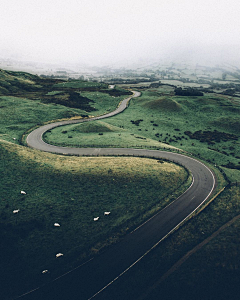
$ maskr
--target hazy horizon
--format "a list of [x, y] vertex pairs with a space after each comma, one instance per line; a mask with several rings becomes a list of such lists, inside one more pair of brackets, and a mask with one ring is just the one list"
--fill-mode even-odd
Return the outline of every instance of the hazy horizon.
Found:
[[191, 0], [109, 0], [67, 0], [43, 0], [39, 1], [23, 0], [1, 0], [0, 6], [1, 16], [0, 21], [1, 33], [0, 57], [5, 58], [25, 59], [47, 63], [51, 62], [62, 63], [85, 63], [91, 65], [108, 65], [120, 62], [126, 64], [131, 61], [135, 62], [147, 59], [180, 59], [206, 60], [220, 62], [228, 61], [240, 65], [240, 38], [239, 34], [240, 22], [240, 2], [233, 0], [201, 0], [197, 1]]

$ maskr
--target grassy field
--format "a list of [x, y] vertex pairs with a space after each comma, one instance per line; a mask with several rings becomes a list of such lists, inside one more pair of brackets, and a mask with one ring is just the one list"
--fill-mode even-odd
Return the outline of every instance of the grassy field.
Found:
[[[98, 92], [94, 91], [85, 91], [82, 93], [84, 98], [94, 101], [91, 104], [93, 111], [90, 112], [86, 111], [82, 108], [70, 107], [56, 103], [66, 96], [66, 92], [58, 91], [51, 91], [46, 94], [50, 94], [49, 99], [41, 98], [41, 93], [37, 92], [19, 91], [20, 97], [17, 92], [15, 93], [11, 92], [11, 80], [8, 85], [9, 93], [14, 95], [1, 95], [1, 89], [0, 92], [0, 139], [10, 141], [19, 144], [21, 141], [22, 135], [31, 128], [42, 125], [46, 122], [54, 120], [63, 119], [74, 117], [85, 117], [91, 115], [100, 115], [116, 109], [120, 101], [127, 97], [123, 90], [119, 89], [115, 89], [117, 96], [108, 95], [113, 91], [111, 90], [99, 90]], [[1, 86], [1, 75], [0, 77], [0, 88]], [[48, 90], [52, 89], [51, 85]], [[25, 79], [25, 84], [27, 84]]]
[[[83, 95], [83, 96], [94, 101], [95, 102], [94, 105], [93, 105], [96, 110], [96, 112], [90, 114], [95, 115], [101, 115], [106, 113], [112, 111], [118, 107], [119, 102], [128, 97], [125, 95], [117, 96], [118, 92], [116, 92], [116, 96], [115, 97], [113, 92], [112, 96], [110, 92], [110, 94], [101, 92], [86, 92], [88, 91], [80, 93]], [[118, 91], [122, 91], [123, 90], [117, 88], [114, 90]]]
[[107, 84], [103, 83], [95, 82], [82, 81], [78, 80], [74, 80], [74, 81], [58, 83], [53, 86], [54, 89], [54, 87], [57, 88], [89, 88], [89, 87], [92, 88], [107, 88]]
[[[194, 299], [198, 300], [203, 299], [220, 300], [227, 299], [235, 300], [239, 299], [240, 288], [239, 281], [239, 235], [240, 223], [238, 218], [232, 225], [223, 230], [215, 237], [191, 255], [188, 252], [205, 240], [218, 230], [218, 229], [240, 213], [240, 206], [239, 202], [240, 192], [240, 187], [229, 186], [202, 212], [198, 216], [193, 218], [177, 231], [164, 241], [136, 266], [118, 281], [118, 285], [110, 287], [107, 296], [103, 294], [99, 299], [134, 299], [141, 300], [160, 299], [169, 300], [174, 299], [187, 300]], [[165, 276], [166, 272], [184, 256], [186, 260], [167, 276]]]
[[29, 99], [10, 96], [1, 96], [0, 99], [0, 138], [9, 141], [19, 144], [21, 140], [22, 135], [29, 129], [37, 125], [41, 125], [45, 122], [56, 119], [69, 118], [73, 116], [79, 116], [86, 111], [76, 109], [64, 107], [65, 106], [50, 104], [46, 105], [40, 101], [35, 100], [35, 101]]
[[[173, 95], [173, 88], [163, 86], [157, 89], [146, 89], [140, 98], [133, 99], [128, 109], [124, 113], [94, 125], [86, 124], [77, 125], [56, 129], [45, 136], [50, 142], [59, 141], [66, 145], [78, 144], [84, 146], [91, 142], [86, 137], [88, 133], [96, 146], [111, 144], [126, 147], [134, 145], [140, 147], [162, 147], [161, 142], [167, 143], [171, 146], [180, 148], [208, 162], [211, 167], [217, 166], [220, 171], [224, 173], [227, 183], [223, 181], [219, 175], [219, 189], [228, 183], [240, 182], [240, 152], [239, 141], [240, 123], [239, 116], [240, 108], [238, 98], [213, 94], [206, 94], [201, 97], [183, 97]], [[126, 275], [118, 281], [118, 286], [110, 286], [107, 297], [103, 292], [102, 299], [158, 299], [160, 294], [163, 299], [238, 299], [240, 291], [239, 286], [239, 240], [238, 236], [239, 220], [223, 231], [193, 255], [164, 281], [160, 279], [178, 260], [203, 241], [234, 217], [240, 213], [239, 201], [240, 197], [239, 187], [233, 185], [226, 188], [213, 202], [155, 250], [143, 261]], [[139, 137], [137, 143], [135, 137]], [[67, 133], [63, 133], [66, 128]]]
[[239, 141], [240, 123], [239, 117], [240, 107], [231, 97], [212, 94], [207, 94], [201, 97], [172, 96], [172, 91], [167, 87], [165, 93], [163, 86], [158, 89], [150, 89], [142, 92], [142, 96], [131, 100], [131, 103], [128, 109], [119, 115], [107, 119], [103, 122], [98, 121], [91, 123], [73, 125], [57, 128], [46, 134], [45, 137], [46, 141], [58, 145], [64, 145], [86, 147], [94, 145], [98, 147], [110, 146], [115, 147], [140, 147], [149, 148], [154, 147], [160, 149], [170, 147], [179, 148], [215, 165], [220, 166], [223, 170], [227, 169], [226, 173], [231, 181], [235, 182], [239, 180], [240, 167], [239, 163], [240, 153], [240, 145]]
[[[75, 266], [97, 252], [103, 247], [117, 241], [120, 236], [141, 222], [152, 213], [166, 205], [175, 197], [185, 189], [187, 185], [182, 186], [188, 177], [188, 173], [181, 167], [165, 162], [160, 164], [157, 160], [134, 158], [83, 158], [67, 157], [44, 153], [2, 141], [0, 145], [1, 150], [0, 167], [2, 176], [0, 193], [1, 237], [1, 265], [5, 273], [4, 278], [1, 282], [1, 300], [6, 295], [17, 294], [23, 292], [28, 288], [44, 280], [48, 280]], [[65, 256], [58, 261], [55, 257], [58, 252], [62, 252]], [[45, 269], [49, 269], [51, 273], [45, 277], [41, 272]], [[111, 216], [104, 216], [104, 211], [111, 211]], [[94, 222], [93, 217], [100, 217], [99, 222]], [[60, 223], [61, 227], [54, 227], [55, 222]], [[21, 190], [25, 191], [27, 195], [20, 195]], [[17, 214], [13, 214], [13, 210], [20, 210]]]
[[[120, 101], [128, 96], [130, 92], [117, 88], [108, 90], [108, 85], [86, 82], [57, 82], [44, 80], [42, 86], [38, 84], [40, 79], [29, 74], [1, 71], [0, 86], [5, 86], [0, 92], [0, 168], [2, 176], [0, 197], [1, 233], [1, 265], [5, 271], [4, 277], [1, 282], [1, 299], [22, 293], [36, 285], [57, 276], [82, 262], [109, 244], [114, 243], [129, 230], [166, 205], [185, 190], [191, 181], [187, 173], [183, 168], [166, 162], [160, 164], [157, 160], [130, 158], [79, 158], [58, 156], [40, 152], [20, 146], [22, 136], [30, 129], [53, 120], [87, 116], [89, 112], [83, 109], [85, 101], [81, 109], [58, 104], [59, 100], [68, 99], [72, 94], [77, 102], [85, 98], [93, 109], [90, 115], [100, 115], [115, 109]], [[64, 252], [64, 257], [58, 261], [54, 256], [59, 252]], [[73, 94], [73, 89], [81, 92], [80, 98]], [[111, 211], [111, 215], [104, 218], [103, 211]], [[50, 272], [46, 277], [41, 272], [49, 268]], [[53, 226], [55, 222], [62, 224], [58, 229]], [[98, 222], [94, 222], [93, 217], [101, 216]], [[25, 196], [20, 194], [21, 189], [27, 192]], [[120, 128], [108, 125], [115, 130]], [[12, 211], [20, 209], [15, 215]]]
[[117, 147], [140, 148], [168, 149], [176, 149], [176, 147], [162, 143], [150, 138], [144, 137], [140, 134], [135, 134], [130, 131], [125, 129], [121, 127], [115, 126], [104, 121], [95, 121], [91, 122], [86, 122], [81, 124], [75, 125], [70, 125], [59, 127], [47, 132], [44, 136], [44, 140], [48, 143], [56, 145], [63, 145], [73, 147]]
[[[86, 158], [68, 157], [39, 152], [19, 145], [23, 134], [29, 129], [52, 120], [93, 115], [100, 115], [115, 109], [119, 102], [130, 93], [118, 88], [109, 91], [107, 84], [78, 81], [43, 80], [29, 74], [0, 71], [0, 168], [2, 175], [0, 195], [0, 207], [1, 265], [5, 271], [4, 277], [1, 282], [0, 298], [19, 294], [27, 289], [56, 277], [63, 272], [77, 265], [106, 246], [117, 241], [124, 234], [142, 222], [152, 214], [166, 205], [184, 191], [190, 182], [187, 172], [178, 166], [166, 162], [160, 163], [156, 160], [133, 158]], [[129, 108], [121, 114], [105, 120], [59, 127], [46, 134], [44, 138], [49, 142], [64, 145], [86, 147], [128, 147], [175, 150], [180, 149], [205, 161], [215, 171], [218, 178], [218, 191], [229, 182], [240, 182], [239, 157], [239, 133], [240, 125], [239, 116], [240, 108], [238, 98], [211, 93], [200, 97], [174, 96], [174, 87], [160, 86], [159, 88], [143, 89], [141, 97], [132, 99]], [[206, 208], [162, 243], [142, 261], [118, 281], [119, 290], [114, 285], [109, 288], [112, 294], [109, 299], [157, 299], [160, 294], [163, 299], [209, 299], [228, 298], [226, 292], [239, 286], [238, 235], [239, 221], [227, 229], [193, 255], [162, 283], [161, 278], [179, 259], [239, 213], [239, 186], [229, 185]], [[59, 251], [65, 255], [59, 259], [54, 258]], [[51, 270], [46, 276], [41, 273], [45, 268]], [[111, 211], [110, 216], [104, 216], [103, 211]], [[55, 222], [61, 223], [61, 227], [53, 227]], [[14, 209], [20, 209], [19, 214], [13, 214]], [[100, 216], [99, 222], [94, 222], [93, 218]], [[21, 189], [27, 192], [25, 196], [20, 194]], [[229, 287], [224, 292], [224, 283]], [[225, 175], [225, 182], [221, 172]]]
[[[163, 142], [182, 149], [186, 151], [203, 157], [203, 158], [219, 165], [227, 164], [230, 162], [236, 164], [240, 156], [238, 139], [239, 135], [240, 124], [239, 117], [240, 107], [235, 105], [227, 98], [222, 98], [206, 95], [202, 97], [183, 97], [167, 95], [161, 96], [157, 90], [153, 91], [149, 90], [144, 92], [140, 98], [133, 99], [128, 110], [122, 114], [111, 119], [107, 119], [106, 122], [114, 125], [123, 124], [124, 128], [134, 133], [138, 133], [139, 135]], [[194, 133], [198, 131], [202, 131], [202, 136], [201, 134], [195, 138], [187, 134], [189, 132]], [[215, 129], [220, 133], [220, 140], [215, 135]], [[208, 135], [204, 136], [204, 131], [208, 132]], [[136, 125], [136, 120], [143, 120], [138, 123]], [[132, 119], [135, 123], [131, 122]]]

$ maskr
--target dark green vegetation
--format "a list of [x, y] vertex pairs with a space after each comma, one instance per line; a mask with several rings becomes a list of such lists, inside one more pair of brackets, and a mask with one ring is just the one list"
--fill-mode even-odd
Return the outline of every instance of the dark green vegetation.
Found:
[[[108, 89], [107, 84], [100, 84], [93, 82], [74, 81], [63, 83], [63, 80], [41, 78], [27, 73], [19, 72], [12, 72], [0, 70], [0, 138], [9, 141], [20, 143], [22, 135], [31, 128], [38, 125], [39, 126], [46, 122], [54, 120], [75, 117], [87, 117], [90, 113], [96, 115], [100, 115], [115, 109], [121, 100], [125, 98], [130, 92], [122, 89]], [[73, 84], [77, 87], [74, 89], [71, 87]], [[111, 95], [116, 93], [116, 97]], [[67, 86], [62, 87], [63, 84]]]
[[[67, 157], [44, 153], [10, 143], [2, 141], [0, 145], [0, 170], [1, 174], [0, 203], [0, 246], [1, 254], [0, 263], [5, 275], [1, 280], [0, 298], [20, 294], [42, 283], [58, 276], [81, 263], [96, 253], [103, 247], [115, 242], [124, 234], [142, 222], [150, 215], [167, 204], [187, 188], [183, 184], [188, 179], [188, 174], [183, 168], [166, 162], [148, 159], [134, 158], [85, 158]], [[64, 253], [63, 257], [57, 259], [55, 255], [60, 252]], [[41, 274], [44, 269], [49, 269], [50, 274]], [[110, 216], [104, 216], [104, 211], [111, 211]], [[26, 191], [27, 195], [21, 195], [20, 190]], [[55, 222], [59, 223], [61, 227], [54, 227]], [[101, 217], [98, 221], [94, 222], [94, 217]], [[12, 211], [20, 209], [15, 215]]]
[[[97, 111], [98, 109], [94, 107], [95, 101], [87, 97], [84, 93], [89, 92], [96, 92], [101, 93], [104, 101], [106, 97], [111, 98], [114, 107], [116, 107], [119, 101], [125, 97], [122, 96], [130, 95], [131, 92], [117, 88], [109, 89], [107, 84], [94, 82], [81, 81], [77, 80], [65, 81], [58, 79], [43, 78], [23, 72], [15, 72], [0, 70], [0, 95], [14, 96], [36, 100], [46, 104], [51, 103], [63, 105], [72, 108], [77, 108], [84, 111], [86, 117], [86, 112]], [[112, 109], [111, 105], [108, 109]], [[78, 115], [82, 115], [80, 111]], [[116, 99], [113, 97], [119, 97]]]
[[[240, 224], [239, 219], [229, 227], [222, 231], [214, 238], [201, 248], [197, 249], [195, 253], [191, 256], [188, 252], [197, 246], [220, 228], [224, 224], [236, 216], [240, 214], [240, 206], [239, 202], [240, 192], [240, 187], [228, 186], [215, 200], [198, 215], [190, 220], [177, 231], [165, 240], [147, 256], [142, 260], [124, 276], [119, 280], [117, 285], [112, 285], [109, 289], [107, 298], [103, 291], [102, 299], [133, 299], [144, 300], [161, 299], [168, 300], [177, 299], [186, 300], [195, 299], [200, 300], [204, 299], [219, 300], [228, 299], [235, 300], [239, 299], [240, 286], [239, 267], [239, 234]], [[186, 254], [188, 254], [185, 261], [167, 276], [163, 278], [167, 271]]]
[[[1, 138], [12, 142], [11, 144], [1, 142], [1, 171], [4, 175], [1, 184], [1, 254], [1, 266], [9, 266], [4, 283], [6, 293], [17, 293], [24, 288], [23, 283], [30, 273], [29, 287], [33, 286], [36, 279], [41, 283], [78, 264], [90, 254], [98, 252], [104, 245], [114, 242], [130, 228], [134, 227], [157, 209], [160, 198], [156, 194], [163, 198], [174, 180], [179, 185], [186, 175], [179, 179], [172, 173], [165, 172], [164, 179], [159, 178], [159, 172], [154, 174], [155, 166], [168, 166], [166, 162], [149, 164], [139, 159], [139, 170], [136, 162], [132, 160], [133, 166], [121, 158], [117, 161], [101, 161], [98, 157], [89, 162], [89, 158], [73, 158], [40, 153], [12, 143], [20, 143], [21, 135], [30, 128], [51, 120], [71, 117], [102, 114], [115, 108], [128, 92], [116, 88], [112, 90], [102, 83], [78, 81], [63, 81], [56, 79], [43, 79], [24, 73], [14, 73], [2, 71], [2, 82], [6, 82], [0, 98], [1, 114], [0, 128]], [[142, 96], [132, 100], [128, 109], [119, 115], [105, 120], [61, 127], [48, 132], [45, 137], [49, 141], [66, 145], [92, 146], [139, 147], [159, 149], [170, 148], [181, 149], [187, 153], [208, 162], [209, 166], [216, 171], [219, 179], [219, 188], [230, 183], [206, 208], [163, 242], [143, 260], [118, 280], [119, 291], [114, 284], [108, 288], [112, 294], [109, 299], [227, 299], [233, 299], [239, 296], [239, 221], [222, 232], [194, 254], [164, 281], [160, 279], [172, 266], [190, 250], [198, 245], [239, 213], [239, 186], [230, 185], [240, 181], [239, 161], [240, 157], [239, 142], [240, 122], [239, 118], [240, 106], [239, 98], [228, 95], [220, 90], [218, 94], [206, 88], [203, 96], [175, 95], [175, 86], [156, 84], [151, 88], [141, 87]], [[102, 219], [104, 210], [116, 211], [117, 219]], [[81, 109], [67, 106], [72, 95], [76, 104], [82, 103]], [[52, 272], [45, 277], [40, 272], [46, 268]], [[128, 187], [122, 197], [118, 187]], [[58, 261], [54, 255], [59, 252], [65, 253]], [[24, 82], [25, 86], [12, 83], [15, 75], [15, 81]], [[53, 226], [54, 222], [59, 222], [62, 226], [57, 229]], [[22, 189], [28, 191], [26, 196], [19, 195]], [[97, 223], [92, 220], [99, 214], [100, 219]], [[12, 214], [14, 209], [21, 209], [17, 215]], [[222, 84], [216, 84], [215, 89], [224, 88]], [[6, 287], [9, 282], [15, 282], [15, 286]], [[132, 173], [125, 173], [127, 164]], [[109, 198], [110, 191], [115, 194]], [[119, 90], [123, 95], [118, 97]], [[76, 238], [76, 232], [81, 233]], [[14, 272], [20, 270], [26, 273]], [[55, 104], [61, 100], [62, 104]], [[103, 292], [103, 299], [107, 299]]]
[[[49, 103], [44, 95], [56, 100], [63, 90], [65, 94], [79, 93], [79, 88], [84, 96], [91, 100], [88, 105], [95, 105], [95, 114], [101, 114], [110, 110], [114, 110], [117, 105], [129, 92], [117, 88], [109, 90], [104, 86], [88, 82], [85, 87], [83, 82], [66, 82], [67, 87], [62, 83], [58, 83], [53, 88], [53, 80], [44, 79], [43, 90], [37, 91], [36, 83], [43, 79], [24, 73], [16, 73], [2, 71], [2, 83], [5, 79], [9, 84], [4, 96], [0, 97], [1, 107], [0, 111], [1, 117], [0, 130], [1, 134], [0, 153], [1, 188], [0, 193], [0, 235], [1, 265], [4, 271], [4, 277], [1, 281], [0, 299], [11, 298], [58, 276], [81, 263], [108, 245], [115, 242], [124, 234], [145, 220], [155, 212], [166, 205], [184, 191], [190, 183], [187, 172], [181, 167], [161, 161], [136, 158], [84, 158], [66, 157], [43, 153], [18, 145], [21, 141], [21, 137], [29, 128], [40, 125], [53, 119], [84, 116], [88, 114], [87, 109], [70, 108], [59, 104]], [[85, 123], [80, 131], [89, 133], [89, 126], [100, 133], [115, 130], [114, 126], [100, 123]], [[27, 85], [27, 80], [31, 80], [31, 92], [24, 86], [17, 86], [18, 90], [11, 91], [11, 81], [22, 81]], [[60, 252], [65, 255], [58, 259], [54, 256]], [[104, 211], [111, 211], [110, 216], [103, 216]], [[44, 269], [49, 269], [49, 274], [41, 274]], [[21, 195], [20, 190], [27, 191], [26, 195]], [[93, 217], [100, 217], [99, 221], [94, 222]], [[55, 222], [60, 223], [61, 227], [54, 227]], [[19, 209], [18, 214], [12, 212]], [[61, 89], [57, 91], [59, 84]]]
[[[231, 98], [217, 95], [215, 96], [207, 94], [200, 97], [186, 97], [172, 96], [171, 93], [164, 93], [163, 88], [153, 90], [149, 89], [143, 92], [141, 97], [132, 100], [131, 105], [125, 113], [114, 118], [114, 125], [124, 124], [124, 128], [134, 133], [137, 133], [143, 137], [147, 137], [182, 149], [214, 164], [225, 166], [229, 163], [233, 163], [234, 165], [238, 165], [240, 155], [239, 140], [240, 119], [239, 121], [240, 106], [234, 104]], [[107, 123], [113, 124], [112, 120], [107, 119]], [[137, 119], [142, 121], [136, 124]]]
[[[103, 292], [102, 299], [159, 299], [161, 295], [161, 299], [237, 299], [240, 293], [239, 284], [239, 240], [238, 236], [239, 222], [225, 230], [195, 254], [175, 272], [164, 281], [159, 280], [181, 257], [208, 237], [236, 215], [240, 214], [239, 201], [239, 186], [229, 186], [207, 207], [199, 214], [163, 243], [147, 257], [118, 281], [118, 286], [113, 284], [109, 289], [109, 298]], [[165, 143], [182, 149], [208, 162], [212, 168], [216, 165], [226, 180], [225, 184], [240, 182], [240, 152], [239, 143], [240, 121], [239, 117], [240, 106], [237, 98], [211, 93], [206, 93], [202, 96], [174, 96], [174, 87], [161, 86], [158, 88], [142, 90], [142, 97], [131, 100], [130, 106], [124, 113], [113, 118], [104, 120], [104, 126], [101, 130], [103, 135], [99, 137], [99, 129], [92, 130], [92, 139], [99, 146], [109, 143], [117, 125], [119, 137], [119, 146], [126, 147], [130, 144], [128, 134], [138, 138], [138, 147], [151, 147], [154, 140], [159, 143], [156, 148], [164, 147], [160, 143]], [[73, 145], [74, 141], [82, 145], [86, 145], [85, 134], [80, 128], [84, 124], [67, 127], [72, 136], [72, 140], [62, 133], [63, 128], [59, 131], [57, 139], [64, 138], [64, 143]], [[46, 136], [53, 142], [57, 129]], [[115, 126], [113, 131], [102, 130], [110, 126]], [[143, 145], [144, 138], [150, 141]]]
[[177, 88], [174, 90], [175, 94], [175, 95], [184, 96], [203, 96], [203, 93], [196, 89], [192, 88], [183, 89], [180, 87], [178, 88]]
[[75, 125], [71, 125], [55, 129], [45, 135], [47, 142], [73, 146], [86, 146], [95, 145], [100, 146], [131, 147], [135, 145], [139, 147], [154, 147], [159, 149], [170, 146], [182, 149], [200, 158], [218, 166], [228, 168], [231, 173], [235, 174], [229, 179], [234, 182], [239, 181], [239, 172], [240, 144], [239, 140], [240, 124], [239, 113], [240, 115], [240, 105], [237, 105], [231, 97], [208, 94], [199, 97], [179, 96], [172, 95], [173, 88], [169, 92], [169, 86], [165, 91], [163, 86], [157, 89], [147, 89], [143, 91], [141, 97], [131, 100], [131, 104], [125, 112], [101, 123], [101, 127], [94, 125], [94, 123]]
[[53, 130], [47, 132], [44, 136], [45, 141], [52, 144], [59, 145], [71, 146], [86, 147], [119, 147], [152, 148], [156, 149], [165, 148], [175, 148], [165, 144], [157, 141], [153, 139], [150, 139], [139, 134], [135, 134], [130, 131], [125, 129], [120, 126], [115, 126], [104, 121], [96, 121], [92, 122], [86, 122], [81, 124], [64, 126], [65, 127], [59, 127]]

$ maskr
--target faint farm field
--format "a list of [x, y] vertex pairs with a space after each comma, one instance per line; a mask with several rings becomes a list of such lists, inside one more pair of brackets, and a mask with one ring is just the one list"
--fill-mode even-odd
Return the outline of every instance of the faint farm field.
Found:
[[177, 80], [168, 80], [164, 79], [159, 81], [161, 81], [161, 83], [166, 84], [177, 86], [188, 87], [202, 87], [207, 88], [211, 86], [208, 84], [202, 84], [191, 82], [185, 82], [185, 83], [181, 81]]

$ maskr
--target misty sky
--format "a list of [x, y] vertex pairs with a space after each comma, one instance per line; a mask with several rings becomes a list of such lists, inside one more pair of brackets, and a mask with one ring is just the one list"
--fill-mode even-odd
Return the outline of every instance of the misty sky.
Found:
[[240, 0], [234, 0], [93, 0], [0, 0], [0, 56], [13, 56], [26, 59], [47, 62], [55, 61], [78, 62], [83, 62], [91, 64], [105, 64], [109, 62], [130, 59], [138, 59], [150, 57], [158, 58], [167, 53], [186, 51], [194, 51], [193, 49], [203, 48], [220, 49], [223, 45], [225, 50], [240, 46]]

